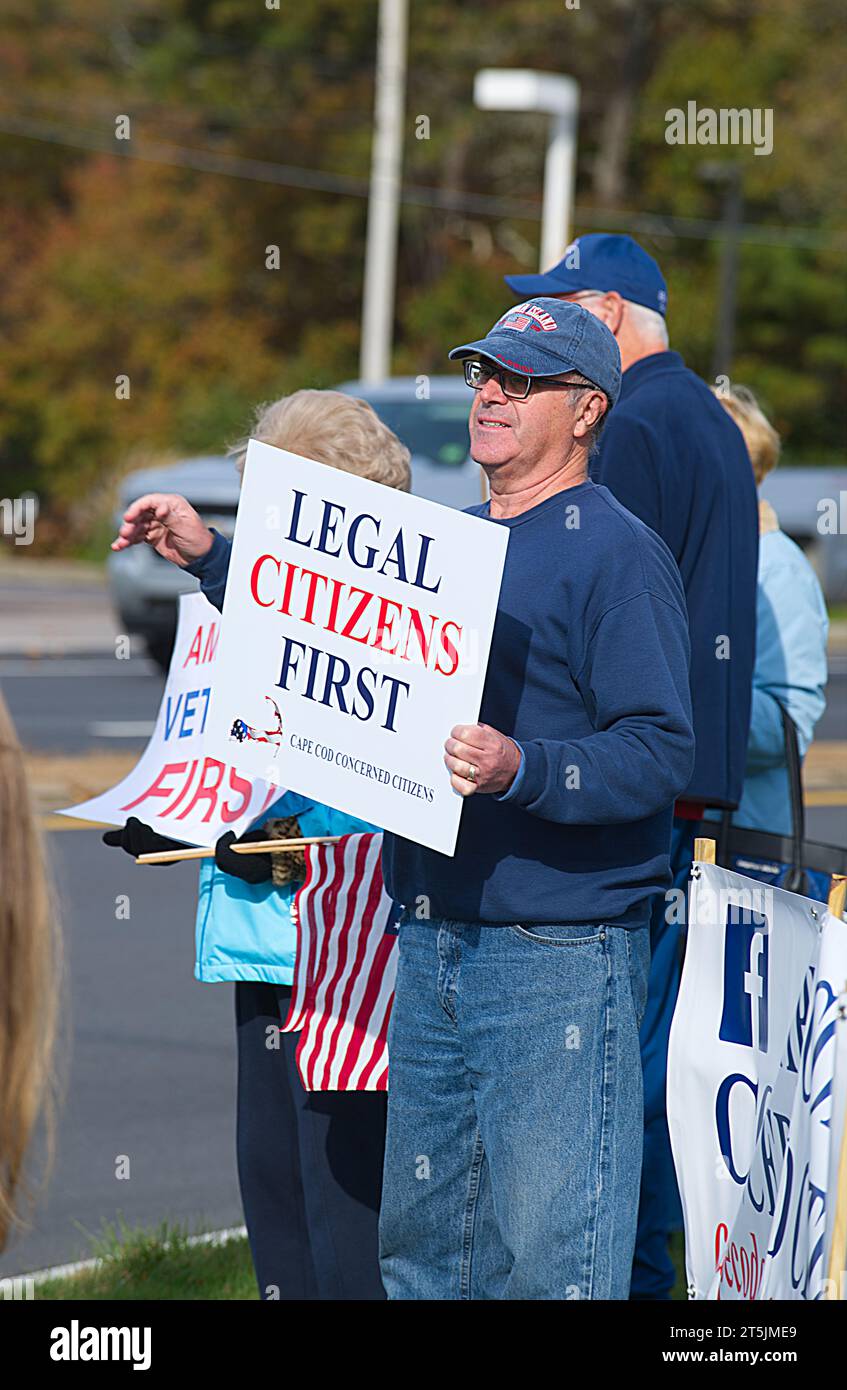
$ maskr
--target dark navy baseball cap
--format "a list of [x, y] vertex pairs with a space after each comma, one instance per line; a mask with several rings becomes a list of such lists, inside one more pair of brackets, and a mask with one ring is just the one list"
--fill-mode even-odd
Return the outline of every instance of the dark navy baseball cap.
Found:
[[578, 237], [567, 249], [561, 261], [549, 271], [537, 274], [508, 276], [504, 277], [508, 286], [518, 295], [558, 295], [588, 290], [617, 291], [623, 298], [665, 315], [667, 308], [667, 287], [657, 262], [629, 235], [595, 233]]
[[579, 304], [539, 296], [518, 305], [504, 313], [484, 338], [453, 348], [448, 355], [451, 360], [480, 356], [491, 360], [519, 375], [544, 378], [572, 371], [580, 373], [604, 392], [612, 407], [620, 394], [621, 362], [619, 349], [614, 336], [604, 324]]

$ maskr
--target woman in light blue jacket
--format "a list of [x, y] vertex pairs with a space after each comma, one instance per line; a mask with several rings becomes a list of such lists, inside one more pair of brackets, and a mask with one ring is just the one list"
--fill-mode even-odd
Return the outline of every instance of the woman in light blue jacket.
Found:
[[[196, 945], [195, 977], [202, 982], [251, 981], [287, 986], [292, 985], [297, 933], [291, 918], [291, 907], [302, 880], [295, 878], [282, 886], [273, 884], [268, 856], [243, 857], [227, 855], [225, 871], [215, 861], [207, 860], [200, 867], [198, 906], [195, 931]], [[295, 816], [303, 836], [335, 836], [377, 829], [368, 823], [288, 791], [252, 824], [253, 833], [272, 821]], [[251, 882], [240, 876], [239, 870], [255, 871], [260, 866], [267, 871]], [[218, 850], [218, 859], [226, 855], [227, 843]], [[225, 836], [223, 841], [231, 843], [233, 837]], [[260, 838], [252, 833], [242, 838]]]
[[[742, 799], [732, 821], [736, 825], [787, 835], [791, 834], [791, 803], [780, 706], [784, 707], [796, 726], [800, 756], [804, 757], [825, 707], [828, 617], [821, 589], [813, 570], [800, 548], [780, 529], [776, 513], [765, 499], [759, 498], [760, 539], [757, 602], [757, 630], [750, 731]], [[746, 441], [757, 487], [778, 462], [779, 438], [748, 389], [737, 385], [728, 393], [716, 391], [719, 400], [739, 427]]]
[[[230, 848], [234, 838], [229, 832], [217, 843], [215, 860], [201, 866], [196, 931], [196, 977], [207, 982], [234, 981], [238, 1060], [236, 1143], [240, 1191], [260, 1294], [265, 1299], [376, 1300], [384, 1297], [378, 1266], [377, 1230], [387, 1101], [384, 1094], [306, 1093], [295, 1064], [299, 1033], [280, 1032], [289, 1009], [297, 935], [290, 911], [303, 878], [297, 874], [283, 886], [273, 883], [271, 854], [235, 855]], [[373, 825], [288, 791], [265, 812], [242, 840], [261, 839], [275, 820], [295, 818], [286, 836], [341, 835], [377, 829]], [[284, 853], [279, 858], [288, 867], [292, 858]]]
[[[253, 1258], [262, 1299], [384, 1299], [378, 1264], [377, 1229], [385, 1129], [385, 1093], [306, 1093], [294, 1064], [298, 1035], [279, 1030], [288, 1013], [296, 943], [291, 907], [301, 880], [275, 886], [271, 854], [233, 854], [231, 832], [217, 841], [215, 861], [201, 868], [196, 933], [196, 977], [205, 982], [234, 981], [238, 1051], [237, 1136], [239, 1179]], [[249, 436], [388, 486], [409, 490], [410, 454], [366, 402], [332, 391], [303, 390], [260, 408]], [[222, 608], [228, 564], [228, 546], [217, 533], [211, 533], [184, 498], [154, 493], [130, 508], [113, 549], [144, 541], [194, 574], [210, 603]], [[291, 791], [283, 794], [244, 838], [262, 837], [266, 822], [294, 817], [293, 836], [336, 835], [377, 828]], [[135, 854], [157, 847], [149, 839], [153, 832], [136, 821], [105, 838]], [[247, 441], [234, 452], [241, 471]]]

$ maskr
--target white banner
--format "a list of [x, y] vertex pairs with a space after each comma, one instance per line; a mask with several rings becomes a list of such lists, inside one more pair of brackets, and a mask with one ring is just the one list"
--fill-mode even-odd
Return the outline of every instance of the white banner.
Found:
[[241, 776], [231, 761], [217, 759], [208, 750], [206, 730], [220, 634], [220, 615], [200, 593], [181, 596], [174, 652], [153, 734], [137, 765], [121, 782], [103, 794], [57, 813], [71, 817], [120, 826], [133, 814], [162, 835], [194, 845], [211, 845], [228, 829], [240, 836], [279, 793], [278, 787]]
[[834, 1179], [844, 1126], [844, 1077], [835, 1073], [843, 1069], [847, 967], [847, 927], [818, 903], [699, 862], [694, 867], [689, 896], [688, 941], [680, 991], [671, 1031], [668, 1065], [668, 1120], [684, 1215], [689, 1297], [704, 1299], [816, 1299], [824, 1295], [837, 1189]]
[[442, 747], [453, 726], [478, 717], [508, 538], [508, 529], [251, 440], [248, 450], [226, 591], [215, 685], [208, 726], [209, 747], [248, 777], [263, 777], [448, 854], [453, 854], [462, 804], [450, 785]]

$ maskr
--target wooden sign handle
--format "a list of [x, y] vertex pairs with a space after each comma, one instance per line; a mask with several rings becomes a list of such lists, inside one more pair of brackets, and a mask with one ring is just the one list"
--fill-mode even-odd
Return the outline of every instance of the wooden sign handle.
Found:
[[838, 875], [832, 874], [830, 890], [828, 897], [828, 909], [831, 915], [839, 920], [843, 919], [845, 907], [845, 897], [847, 897], [847, 875]]
[[[291, 839], [267, 840], [241, 845], [235, 844], [231, 847], [235, 853], [244, 854], [292, 852], [311, 844], [336, 843], [343, 837], [337, 836], [316, 836]], [[198, 847], [174, 851], [162, 851], [145, 854], [137, 857], [135, 862], [141, 864], [161, 864], [208, 858], [214, 858], [215, 847]]]

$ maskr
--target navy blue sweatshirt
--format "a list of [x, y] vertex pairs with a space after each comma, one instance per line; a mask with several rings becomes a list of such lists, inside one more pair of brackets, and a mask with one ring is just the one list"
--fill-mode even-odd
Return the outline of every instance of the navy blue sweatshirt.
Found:
[[[649, 896], [669, 885], [669, 849], [672, 803], [689, 778], [693, 752], [688, 674], [688, 641], [684, 597], [677, 568], [664, 544], [602, 488], [589, 481], [562, 492], [517, 517], [492, 523], [509, 527], [510, 537], [479, 720], [515, 738], [524, 759], [521, 773], [504, 798], [475, 793], [464, 804], [455, 856], [449, 857], [392, 834], [385, 834], [383, 868], [387, 890], [397, 900], [413, 907], [425, 894], [432, 916], [482, 922], [633, 922], [647, 919]], [[230, 544], [217, 535], [208, 557], [188, 569], [199, 576], [209, 601], [222, 606]], [[486, 517], [488, 504], [469, 510]]]
[[679, 354], [666, 350], [638, 361], [623, 373], [621, 394], [604, 430], [592, 475], [665, 541], [680, 569], [687, 602], [691, 645], [691, 687], [696, 750], [692, 777], [683, 795], [688, 801], [735, 808], [740, 799], [745, 772], [754, 658], [758, 543], [758, 505], [752, 470], [741, 432], [704, 383], [686, 367]]
[[[476, 793], [465, 800], [455, 854], [452, 858], [391, 834], [385, 836], [383, 867], [388, 893], [411, 908], [425, 895], [433, 917], [490, 923], [637, 922], [648, 917], [648, 897], [669, 885], [669, 846], [673, 800], [688, 782], [693, 757], [685, 600], [677, 567], [664, 544], [604, 489], [589, 481], [559, 493], [517, 517], [492, 522], [509, 528], [510, 536], [479, 720], [512, 737], [521, 749], [524, 766], [504, 798]], [[487, 517], [488, 503], [468, 510]]]

